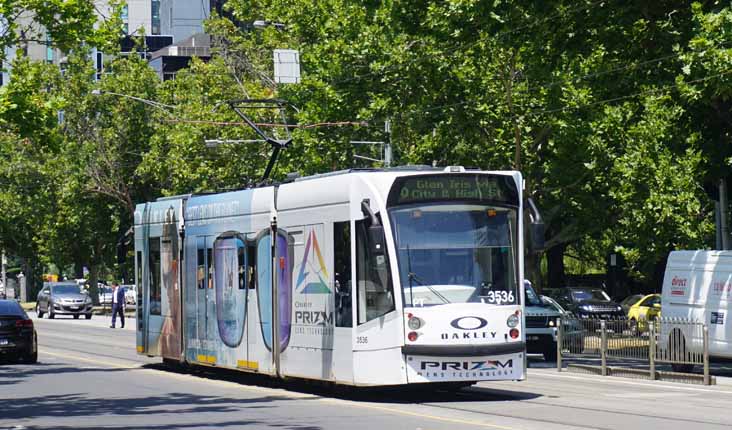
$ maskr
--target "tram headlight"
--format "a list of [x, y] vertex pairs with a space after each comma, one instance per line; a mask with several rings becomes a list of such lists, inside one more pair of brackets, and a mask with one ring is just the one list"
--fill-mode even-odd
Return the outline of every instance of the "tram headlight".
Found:
[[508, 318], [506, 322], [507, 322], [508, 327], [512, 328], [516, 327], [519, 323], [519, 317], [515, 314], [511, 314]]
[[408, 320], [408, 327], [412, 330], [417, 330], [421, 328], [423, 324], [422, 320], [419, 318], [415, 316], [411, 316]]

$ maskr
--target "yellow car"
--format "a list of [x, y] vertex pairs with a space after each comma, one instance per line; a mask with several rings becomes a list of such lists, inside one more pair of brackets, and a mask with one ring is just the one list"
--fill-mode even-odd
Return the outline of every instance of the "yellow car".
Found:
[[661, 294], [651, 294], [643, 297], [636, 302], [629, 308], [628, 317], [631, 326], [643, 331], [648, 330], [648, 321], [652, 321], [661, 316]]

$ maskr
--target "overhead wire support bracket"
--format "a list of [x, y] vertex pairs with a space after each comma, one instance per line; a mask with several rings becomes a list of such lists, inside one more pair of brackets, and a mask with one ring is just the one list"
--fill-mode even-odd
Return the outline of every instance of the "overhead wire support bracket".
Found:
[[[272, 152], [260, 182], [266, 181], [269, 177], [275, 165], [281, 150], [287, 148], [292, 142], [292, 137], [290, 131], [290, 126], [287, 122], [286, 111], [288, 107], [298, 112], [296, 107], [285, 100], [279, 99], [239, 99], [226, 102], [244, 121], [248, 125], [253, 129], [255, 133], [272, 146]], [[278, 138], [273, 133], [270, 135], [266, 134], [255, 122], [250, 119], [244, 111], [247, 109], [278, 109], [282, 122], [281, 126], [285, 131], [286, 136], [284, 139]]]

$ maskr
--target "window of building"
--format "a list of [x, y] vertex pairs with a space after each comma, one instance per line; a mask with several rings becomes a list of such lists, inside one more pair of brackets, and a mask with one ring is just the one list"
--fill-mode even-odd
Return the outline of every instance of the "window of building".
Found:
[[103, 53], [97, 51], [96, 56], [96, 78], [97, 80], [101, 80], [103, 71]]
[[149, 293], [150, 315], [161, 315], [161, 261], [160, 238], [151, 238], [149, 241]]
[[360, 220], [355, 223], [356, 235], [356, 256], [358, 319], [359, 325], [380, 317], [395, 309], [393, 288], [387, 254], [376, 252], [369, 238], [368, 229], [370, 221], [366, 220]]
[[152, 0], [151, 5], [151, 33], [154, 35], [161, 35], [160, 22], [160, 0]]
[[123, 24], [123, 33], [125, 34], [129, 34], [129, 13], [128, 5], [125, 4], [122, 8], [120, 15], [120, 18]]
[[351, 290], [352, 286], [351, 277], [351, 244], [350, 221], [343, 222], [335, 222], [333, 232], [334, 266], [334, 271], [336, 298], [336, 326], [341, 327], [352, 327], [352, 305]]

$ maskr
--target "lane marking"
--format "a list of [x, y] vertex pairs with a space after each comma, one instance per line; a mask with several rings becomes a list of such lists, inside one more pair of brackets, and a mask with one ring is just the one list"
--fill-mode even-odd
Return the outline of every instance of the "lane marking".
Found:
[[[283, 389], [276, 389], [246, 385], [228, 381], [206, 379], [192, 375], [171, 373], [153, 369], [148, 369], [138, 366], [131, 367], [115, 363], [103, 362], [74, 355], [54, 353], [46, 351], [38, 351], [42, 354], [50, 355], [55, 357], [91, 363], [104, 366], [147, 372], [194, 382], [223, 386], [253, 392], [275, 394], [285, 397], [304, 399], [309, 398], [314, 398], [318, 401], [338, 405], [344, 405], [366, 409], [377, 410], [394, 414], [415, 417], [448, 423], [469, 425], [479, 427], [506, 430], [518, 430], [517, 428], [483, 422], [431, 415], [386, 407], [368, 403], [359, 403], [347, 400], [328, 398], [309, 394], [289, 392]], [[417, 402], [417, 406], [432, 407]], [[516, 420], [523, 420], [525, 419], [510, 417]], [[121, 360], [130, 361], [125, 359]]]
[[[673, 389], [683, 391], [691, 391], [704, 392], [718, 394], [725, 394], [732, 395], [732, 391], [722, 389], [718, 390], [672, 385], [658, 381], [654, 383], [650, 382], [639, 382], [611, 379], [609, 379], [614, 377], [599, 377], [595, 378], [589, 377], [583, 377], [575, 375], [569, 375], [561, 373], [537, 373], [539, 374], [529, 375], [529, 381], [531, 377], [538, 377], [559, 378], [580, 380], [588, 382], [604, 382], [612, 384], [630, 385], [641, 386], [651, 389]], [[716, 385], [719, 387], [725, 387], [725, 385]]]

